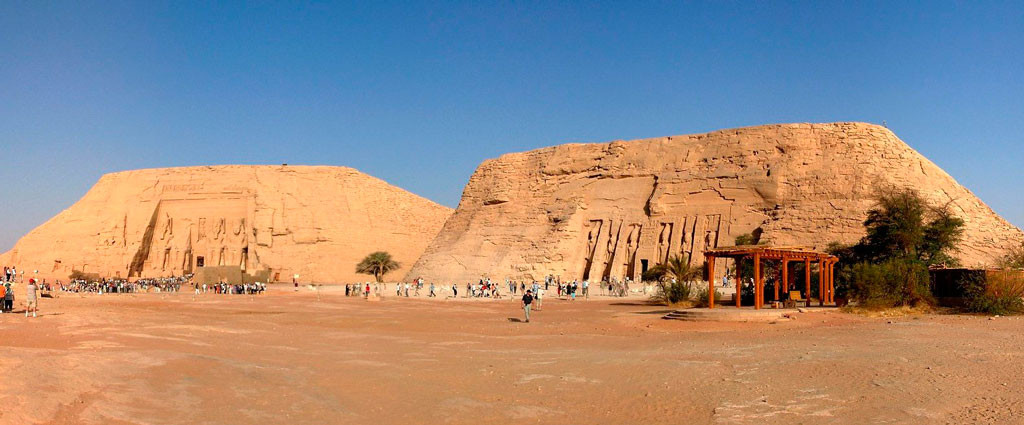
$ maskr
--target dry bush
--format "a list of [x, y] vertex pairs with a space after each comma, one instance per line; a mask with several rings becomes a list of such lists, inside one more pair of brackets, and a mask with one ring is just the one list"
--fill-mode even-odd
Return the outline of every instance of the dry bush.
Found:
[[965, 309], [971, 312], [999, 315], [1011, 315], [1024, 313], [1024, 273], [1019, 271], [1004, 270], [989, 272], [976, 278], [968, 278], [960, 283], [966, 296]]

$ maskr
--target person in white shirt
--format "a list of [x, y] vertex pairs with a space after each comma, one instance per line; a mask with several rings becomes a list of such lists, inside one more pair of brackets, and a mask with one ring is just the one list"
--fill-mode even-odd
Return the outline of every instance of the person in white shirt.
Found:
[[30, 279], [27, 286], [26, 303], [26, 307], [25, 316], [29, 317], [30, 311], [32, 316], [33, 317], [37, 317], [38, 306], [37, 293], [38, 288], [35, 279]]

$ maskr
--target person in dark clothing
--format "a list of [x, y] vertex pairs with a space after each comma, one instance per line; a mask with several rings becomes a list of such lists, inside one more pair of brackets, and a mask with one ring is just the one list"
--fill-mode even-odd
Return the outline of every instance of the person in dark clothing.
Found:
[[530, 323], [530, 313], [531, 305], [533, 301], [533, 296], [531, 290], [527, 290], [522, 299], [522, 307], [525, 313], [525, 321]]

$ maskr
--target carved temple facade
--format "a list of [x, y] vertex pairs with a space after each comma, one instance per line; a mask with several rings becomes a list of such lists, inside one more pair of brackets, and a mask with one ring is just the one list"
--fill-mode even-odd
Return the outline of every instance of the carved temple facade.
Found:
[[21, 239], [10, 252], [0, 255], [9, 264], [15, 264], [40, 278], [65, 280], [74, 272], [109, 278], [153, 278], [186, 275], [207, 267], [231, 267], [251, 276], [269, 276], [270, 280], [313, 282], [362, 282], [370, 277], [356, 273], [355, 264], [372, 251], [389, 251], [407, 270], [449, 216], [451, 210], [347, 167], [237, 166], [228, 165], [127, 171], [105, 175], [82, 199]]
[[676, 219], [662, 218], [643, 220], [588, 220], [586, 227], [585, 260], [575, 275], [582, 279], [597, 280], [624, 279], [639, 280], [644, 272], [655, 265], [667, 262], [669, 258], [678, 256], [692, 266], [700, 266], [704, 261], [703, 252], [719, 247], [721, 243], [729, 245], [733, 242], [721, 240], [728, 233], [729, 221], [723, 219], [722, 214], [699, 215], [683, 216]]
[[198, 267], [211, 266], [237, 266], [243, 271], [259, 267], [255, 247], [250, 245], [252, 229], [247, 224], [251, 222], [248, 198], [240, 194], [227, 194], [199, 199], [167, 199], [159, 201], [153, 211], [152, 218], [143, 235], [142, 244], [134, 254], [128, 268], [128, 277], [141, 277], [192, 274]]

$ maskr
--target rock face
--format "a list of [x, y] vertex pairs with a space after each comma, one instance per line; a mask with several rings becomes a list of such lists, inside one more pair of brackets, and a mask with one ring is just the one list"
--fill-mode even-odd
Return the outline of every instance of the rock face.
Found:
[[539, 279], [551, 273], [565, 279], [638, 278], [644, 270], [679, 254], [696, 266], [704, 262], [702, 253], [708, 248], [734, 245], [736, 235], [757, 232], [773, 244], [805, 246], [822, 249], [831, 241], [854, 243], [864, 235], [862, 224], [878, 187], [913, 187], [934, 204], [950, 203], [955, 213], [967, 222], [959, 257], [967, 266], [988, 263], [1024, 239], [1023, 232], [1003, 219], [941, 169], [908, 146], [886, 128], [862, 123], [772, 125], [719, 131], [705, 134], [592, 144], [570, 144], [505, 155], [482, 163], [470, 179], [458, 208], [407, 276], [439, 280], [474, 280], [486, 275], [494, 279]]
[[23, 237], [11, 251], [0, 256], [0, 264], [16, 266], [31, 276], [36, 269], [40, 278], [67, 279], [72, 269], [112, 277], [156, 277], [186, 274], [205, 266], [236, 266], [251, 273], [269, 269], [271, 277], [288, 282], [297, 273], [301, 282], [350, 282], [372, 280], [372, 276], [355, 274], [355, 266], [368, 252], [386, 250], [404, 267], [388, 277], [401, 278], [445, 222], [452, 210], [349, 168], [289, 166], [213, 166], [129, 171], [105, 175], [80, 201]]

